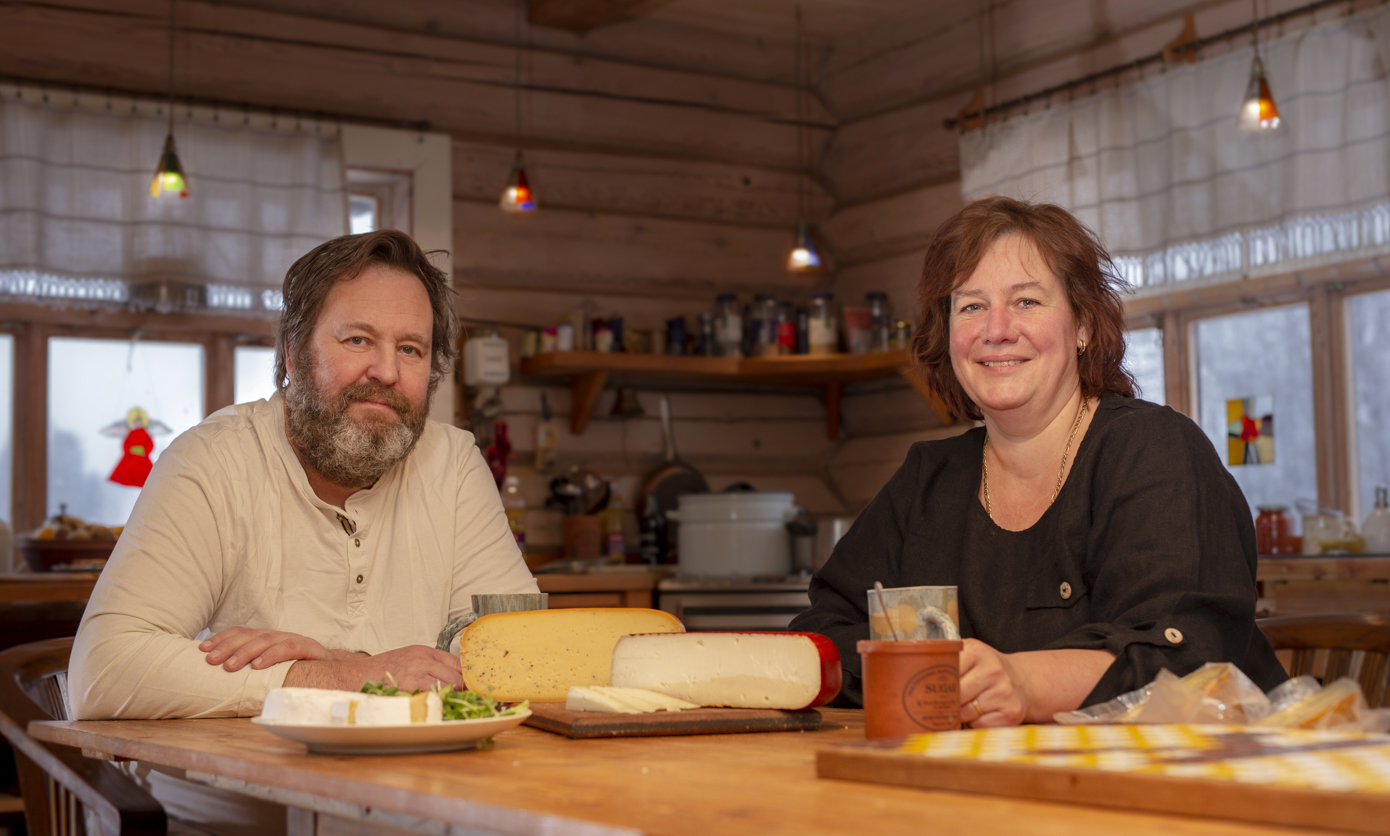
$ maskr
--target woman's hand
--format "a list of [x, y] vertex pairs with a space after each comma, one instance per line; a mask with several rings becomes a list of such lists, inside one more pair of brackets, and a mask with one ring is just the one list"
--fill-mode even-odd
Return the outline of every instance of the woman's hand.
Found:
[[966, 638], [960, 658], [961, 722], [976, 728], [1052, 722], [1054, 713], [1075, 710], [1094, 688], [1114, 660], [1115, 656], [1106, 650], [1062, 649], [1004, 654], [978, 640]]
[[1028, 715], [1028, 695], [1011, 664], [1010, 657], [975, 639], [967, 638], [960, 656], [960, 690], [962, 722], [975, 728], [1019, 725]]

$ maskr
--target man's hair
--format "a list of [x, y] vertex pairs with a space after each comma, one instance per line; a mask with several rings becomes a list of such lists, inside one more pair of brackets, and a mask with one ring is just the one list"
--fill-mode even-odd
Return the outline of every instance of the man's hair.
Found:
[[385, 229], [369, 233], [342, 236], [325, 242], [298, 259], [287, 272], [283, 285], [283, 310], [277, 330], [274, 376], [277, 389], [283, 391], [288, 384], [288, 358], [303, 356], [331, 289], [338, 283], [354, 279], [368, 266], [378, 264], [410, 273], [420, 280], [428, 295], [432, 311], [431, 390], [453, 365], [459, 325], [452, 303], [453, 289], [447, 276], [429, 261], [428, 256], [409, 235], [396, 230]]
[[1089, 325], [1092, 338], [1077, 363], [1082, 390], [1086, 398], [1112, 393], [1135, 397], [1134, 379], [1122, 366], [1125, 349], [1122, 303], [1118, 291], [1121, 284], [1108, 253], [1091, 232], [1066, 210], [1053, 204], [1031, 204], [1004, 197], [990, 197], [967, 205], [938, 229], [928, 249], [919, 286], [919, 320], [909, 353], [923, 379], [957, 418], [978, 420], [983, 416], [957, 380], [950, 358], [951, 295], [974, 271], [992, 244], [1009, 235], [1018, 234], [1033, 244], [1049, 269], [1058, 277], [1078, 326]]

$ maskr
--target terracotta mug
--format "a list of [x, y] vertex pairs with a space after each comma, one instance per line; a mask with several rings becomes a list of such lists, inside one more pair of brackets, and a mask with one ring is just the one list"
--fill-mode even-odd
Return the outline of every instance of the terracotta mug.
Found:
[[873, 641], [857, 642], [857, 649], [861, 657], [866, 738], [889, 738], [960, 729], [959, 655], [964, 643], [958, 640]]

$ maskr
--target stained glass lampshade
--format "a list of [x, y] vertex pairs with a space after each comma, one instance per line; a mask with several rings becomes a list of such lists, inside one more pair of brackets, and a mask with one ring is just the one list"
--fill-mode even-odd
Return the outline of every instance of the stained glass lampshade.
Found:
[[522, 153], [518, 151], [516, 155], [506, 187], [499, 201], [500, 208], [505, 211], [515, 213], [522, 213], [534, 211], [539, 207], [529, 186]]
[[1246, 93], [1238, 118], [1238, 128], [1247, 131], [1265, 131], [1277, 129], [1281, 122], [1278, 110], [1272, 97], [1259, 55], [1253, 59], [1251, 74]]
[[815, 272], [821, 268], [822, 262], [811, 238], [805, 221], [799, 221], [794, 247], [788, 257], [787, 266], [788, 270], [795, 273]]
[[165, 145], [160, 157], [160, 162], [150, 186], [151, 197], [172, 197], [185, 198], [189, 196], [188, 185], [176, 151], [173, 135], [169, 133], [166, 137]]

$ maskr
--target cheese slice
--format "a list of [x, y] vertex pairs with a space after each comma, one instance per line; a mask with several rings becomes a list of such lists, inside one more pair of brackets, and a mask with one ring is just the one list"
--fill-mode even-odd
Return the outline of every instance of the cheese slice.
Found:
[[459, 649], [466, 688], [501, 701], [565, 702], [570, 686], [608, 685], [614, 646], [622, 636], [635, 633], [677, 633], [685, 629], [673, 615], [657, 610], [630, 608], [579, 608], [490, 614], [479, 618], [464, 630]]
[[647, 689], [700, 705], [768, 709], [801, 709], [829, 702], [839, 690], [842, 676], [838, 650], [827, 637], [805, 633], [684, 633], [676, 635], [632, 635], [621, 638], [614, 647], [611, 680], [614, 686]]
[[356, 692], [309, 688], [286, 687], [273, 689], [267, 693], [260, 716], [270, 722], [287, 725], [320, 725], [333, 723], [332, 712], [334, 704], [346, 700], [352, 700], [364, 696]]
[[658, 711], [676, 711], [699, 708], [694, 704], [652, 691], [643, 689], [596, 686], [572, 686], [567, 693], [566, 710], [627, 714], [650, 713]]
[[332, 707], [331, 723], [337, 725], [380, 726], [407, 725], [414, 723], [436, 723], [442, 721], [442, 701], [438, 694], [431, 690], [411, 695], [386, 696], [359, 694], [335, 702]]

